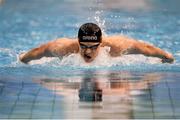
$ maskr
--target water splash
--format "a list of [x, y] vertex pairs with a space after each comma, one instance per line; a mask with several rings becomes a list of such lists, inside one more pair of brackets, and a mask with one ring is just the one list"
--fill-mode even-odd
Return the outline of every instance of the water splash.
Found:
[[106, 30], [105, 25], [105, 19], [102, 19], [101, 16], [103, 14], [103, 10], [99, 11], [96, 11], [95, 14], [94, 18], [96, 22], [97, 22], [103, 33], [104, 35], [105, 33], [105, 28]]
[[[80, 66], [84, 67], [82, 66], [88, 67], [92, 66], [95, 67], [99, 67], [106, 66], [106, 67], [126, 65], [131, 65], [139, 63], [142, 64], [156, 64], [161, 62], [160, 59], [156, 58], [148, 57], [146, 57], [142, 55], [125, 55], [118, 57], [111, 57], [109, 54], [109, 52], [110, 48], [108, 47], [104, 47], [103, 49], [102, 47], [97, 57], [93, 62], [89, 63], [88, 64], [84, 62], [84, 61], [81, 57], [80, 55], [75, 54], [68, 56], [64, 58], [63, 59], [61, 63], [62, 64], [64, 64], [76, 66]], [[76, 62], [73, 61], [76, 60]]]
[[12, 65], [16, 64], [17, 54], [14, 50], [7, 48], [0, 48], [0, 59], [1, 63], [0, 61], [0, 66], [5, 66]]
[[109, 54], [110, 47], [105, 47], [103, 49], [102, 47], [98, 55], [95, 59], [95, 60], [90, 63], [86, 63], [80, 55], [81, 54], [72, 54], [68, 56], [63, 57], [61, 60], [57, 58], [43, 58], [39, 60], [31, 61], [30, 64], [31, 65], [39, 64], [43, 64], [52, 66], [56, 67], [61, 66], [65, 66], [82, 67], [86, 67], [90, 68], [103, 67], [122, 66], [128, 66], [133, 65], [138, 63], [139, 64], [156, 64], [161, 63], [161, 60], [159, 58], [147, 57], [146, 57], [142, 55], [123, 55], [119, 57], [111, 57]]
[[[95, 24], [96, 22], [101, 29], [103, 34], [106, 35], [105, 32], [106, 27], [105, 26], [105, 20], [103, 16], [101, 15], [104, 15], [104, 10], [103, 12], [101, 5], [102, 7], [101, 3], [102, 5], [102, 1], [100, 0], [96, 0], [97, 8], [97, 10], [93, 13], [94, 15], [90, 17], [88, 17], [88, 21], [95, 21]], [[92, 11], [91, 7], [90, 10], [91, 11]]]

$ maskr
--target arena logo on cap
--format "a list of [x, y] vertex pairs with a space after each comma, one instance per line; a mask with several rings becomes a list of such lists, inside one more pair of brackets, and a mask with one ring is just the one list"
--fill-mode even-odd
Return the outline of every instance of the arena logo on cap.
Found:
[[97, 41], [97, 36], [82, 36], [82, 39], [85, 40], [92, 41], [90, 40]]

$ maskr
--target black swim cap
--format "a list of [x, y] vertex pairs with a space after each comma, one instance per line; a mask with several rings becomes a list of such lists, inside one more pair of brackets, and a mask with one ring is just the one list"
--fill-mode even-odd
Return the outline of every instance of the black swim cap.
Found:
[[78, 35], [79, 42], [101, 42], [102, 40], [102, 34], [101, 30], [99, 26], [93, 23], [86, 23], [82, 25], [79, 30]]

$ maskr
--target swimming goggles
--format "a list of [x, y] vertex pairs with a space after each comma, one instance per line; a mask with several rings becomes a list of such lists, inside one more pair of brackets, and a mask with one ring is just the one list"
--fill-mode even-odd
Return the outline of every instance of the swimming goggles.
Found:
[[87, 46], [83, 44], [80, 43], [80, 47], [83, 49], [89, 49], [87, 48], [92, 49], [97, 49], [99, 45], [99, 44], [91, 46]]

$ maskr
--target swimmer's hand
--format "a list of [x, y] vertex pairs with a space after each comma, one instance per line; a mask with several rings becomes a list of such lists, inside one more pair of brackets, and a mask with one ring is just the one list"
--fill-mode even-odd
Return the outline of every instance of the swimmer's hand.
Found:
[[19, 56], [19, 60], [24, 63], [27, 64], [29, 62], [25, 59], [24, 58], [24, 57], [26, 53], [21, 53]]
[[162, 58], [162, 63], [173, 63], [174, 61], [174, 56], [173, 58], [172, 54], [168, 53], [169, 54], [165, 54], [167, 55]]

